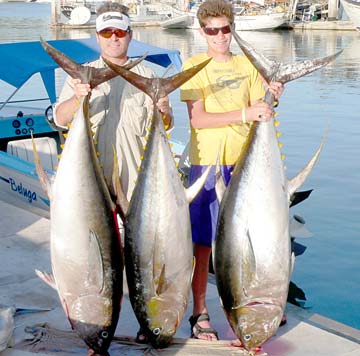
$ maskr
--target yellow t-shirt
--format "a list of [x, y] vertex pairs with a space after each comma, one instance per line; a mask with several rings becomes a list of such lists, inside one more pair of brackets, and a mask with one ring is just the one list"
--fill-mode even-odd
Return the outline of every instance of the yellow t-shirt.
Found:
[[[241, 109], [248, 106], [253, 102], [260, 99], [264, 96], [264, 91], [263, 84], [256, 69], [246, 57], [241, 55], [233, 55], [229, 61], [220, 63], [213, 60], [204, 68], [182, 86], [180, 93], [181, 101], [203, 101], [205, 111], [213, 113], [222, 113]], [[191, 163], [195, 165], [215, 165], [220, 151], [220, 164], [225, 165], [230, 165], [235, 164], [239, 156], [249, 130], [249, 125], [245, 124], [233, 124], [218, 128], [211, 128], [195, 129], [191, 127], [190, 150], [189, 158]], [[185, 61], [183, 65], [183, 69], [187, 69], [204, 61], [209, 58], [207, 54], [203, 53], [192, 57]]]

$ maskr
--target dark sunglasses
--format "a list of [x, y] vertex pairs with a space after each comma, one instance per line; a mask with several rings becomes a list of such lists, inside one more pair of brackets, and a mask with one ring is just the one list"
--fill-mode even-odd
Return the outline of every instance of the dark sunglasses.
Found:
[[220, 30], [224, 35], [231, 32], [231, 27], [230, 25], [226, 25], [226, 26], [218, 28], [214, 27], [203, 27], [203, 31], [208, 35], [213, 36], [217, 35], [219, 32]]
[[108, 39], [114, 34], [117, 36], [115, 37], [121, 38], [125, 37], [128, 32], [130, 32], [130, 28], [126, 29], [128, 30], [116, 29], [104, 29], [98, 32], [99, 35], [104, 38]]

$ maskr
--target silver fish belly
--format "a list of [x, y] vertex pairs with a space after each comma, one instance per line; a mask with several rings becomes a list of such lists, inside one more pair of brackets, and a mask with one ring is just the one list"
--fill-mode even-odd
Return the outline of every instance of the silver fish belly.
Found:
[[130, 204], [126, 220], [125, 238], [125, 260], [130, 299], [135, 313], [140, 324], [147, 332], [153, 344], [158, 347], [167, 346], [180, 324], [188, 304], [193, 266], [193, 257], [188, 202], [171, 153], [164, 129], [155, 124], [152, 128], [136, 186]]
[[110, 344], [117, 324], [122, 296], [122, 277], [123, 263], [119, 235], [115, 220], [115, 215], [108, 191], [102, 176], [97, 160], [91, 137], [87, 134], [86, 121], [82, 109], [74, 119], [68, 135], [53, 185], [51, 193], [50, 219], [51, 243], [51, 262], [56, 286], [62, 304], [72, 326], [91, 349], [101, 353], [106, 351]]
[[286, 303], [291, 267], [290, 258], [289, 211], [287, 185], [274, 127], [272, 122], [255, 124], [250, 133], [252, 140], [246, 153], [236, 168], [222, 201], [220, 209], [215, 246], [215, 265], [217, 285], [224, 310], [235, 333], [248, 349], [259, 346], [275, 333], [279, 325]]

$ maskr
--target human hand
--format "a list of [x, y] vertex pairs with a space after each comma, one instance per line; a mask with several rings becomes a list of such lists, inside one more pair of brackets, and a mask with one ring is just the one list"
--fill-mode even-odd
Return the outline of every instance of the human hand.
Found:
[[284, 90], [284, 85], [282, 83], [278, 82], [271, 82], [268, 88], [269, 91], [273, 94], [275, 99], [279, 99], [279, 98], [282, 94]]
[[74, 94], [77, 99], [79, 99], [82, 97], [87, 95], [91, 90], [91, 89], [89, 84], [82, 83], [80, 79], [73, 79], [72, 82], [73, 82], [74, 90]]
[[157, 103], [157, 107], [162, 114], [166, 116], [171, 116], [172, 112], [170, 107], [168, 95], [164, 97], [160, 98]]
[[247, 107], [245, 113], [246, 121], [248, 122], [257, 121], [261, 121], [263, 122], [268, 121], [272, 118], [273, 114], [273, 109], [270, 105], [265, 102], [261, 101], [255, 103], [249, 107]]

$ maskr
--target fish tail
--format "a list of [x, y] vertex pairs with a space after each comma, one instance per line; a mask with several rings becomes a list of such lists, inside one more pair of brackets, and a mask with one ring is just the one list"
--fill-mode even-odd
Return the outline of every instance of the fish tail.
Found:
[[107, 60], [103, 58], [106, 64], [115, 71], [122, 77], [133, 85], [140, 90], [144, 92], [154, 100], [152, 101], [157, 101], [157, 99], [163, 97], [167, 95], [179, 87], [196, 74], [208, 64], [211, 60], [211, 58], [193, 67], [167, 78], [147, 78], [135, 73], [130, 71]]
[[327, 65], [341, 54], [342, 50], [328, 56], [311, 60], [307, 60], [285, 65], [269, 59], [262, 54], [256, 51], [249, 43], [244, 40], [234, 31], [231, 32], [235, 40], [243, 52], [253, 65], [267, 82], [276, 81], [284, 84], [290, 81], [294, 80], [311, 73]]
[[[100, 84], [109, 80], [119, 75], [110, 68], [96, 68], [79, 64], [77, 63], [65, 54], [55, 48], [41, 38], [40, 41], [42, 45], [45, 50], [61, 68], [73, 78], [76, 79], [80, 79], [82, 83], [89, 83], [91, 88], [94, 88]], [[129, 63], [125, 68], [130, 69], [132, 68], [142, 61], [146, 57], [146, 53], [144, 56], [136, 60]]]

